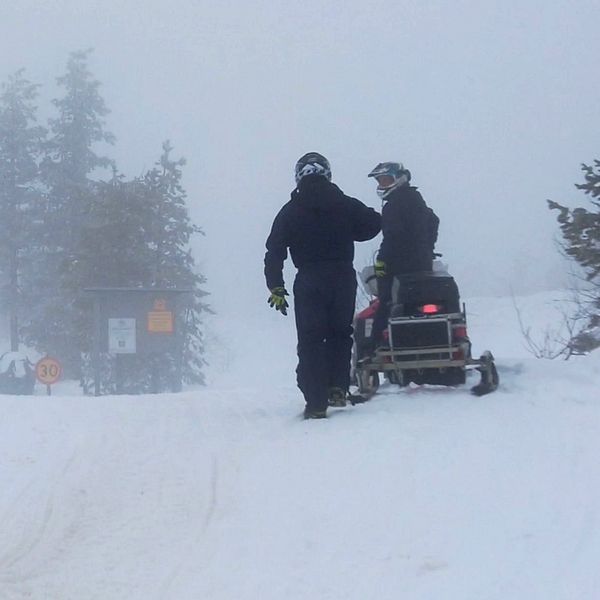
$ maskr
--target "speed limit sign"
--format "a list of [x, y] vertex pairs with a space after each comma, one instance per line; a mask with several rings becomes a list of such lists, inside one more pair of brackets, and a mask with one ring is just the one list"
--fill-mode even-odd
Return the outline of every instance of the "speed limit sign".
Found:
[[41, 359], [37, 362], [35, 370], [38, 381], [48, 386], [52, 385], [58, 381], [62, 372], [62, 368], [59, 361], [51, 357], [48, 356]]

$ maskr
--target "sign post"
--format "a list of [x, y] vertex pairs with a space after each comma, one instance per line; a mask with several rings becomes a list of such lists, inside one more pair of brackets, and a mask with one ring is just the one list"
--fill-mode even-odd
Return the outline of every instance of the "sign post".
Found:
[[46, 385], [47, 395], [51, 395], [51, 385], [55, 383], [59, 380], [62, 373], [62, 366], [58, 360], [48, 356], [46, 356], [38, 361], [35, 368], [36, 377], [41, 383]]

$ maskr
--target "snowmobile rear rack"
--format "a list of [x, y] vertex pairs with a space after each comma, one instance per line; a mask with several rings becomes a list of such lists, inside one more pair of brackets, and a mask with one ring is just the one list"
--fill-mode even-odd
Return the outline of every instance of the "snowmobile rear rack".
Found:
[[466, 383], [466, 370], [475, 369], [481, 373], [481, 381], [470, 390], [474, 395], [481, 396], [492, 392], [497, 389], [499, 380], [492, 353], [487, 350], [477, 359], [471, 356], [471, 343], [466, 334], [466, 318], [464, 307], [462, 312], [419, 317], [411, 316], [389, 318], [388, 328], [388, 345], [377, 348], [374, 353], [355, 360], [354, 373], [360, 395], [370, 397], [377, 391], [379, 384], [379, 373], [383, 373], [392, 382], [403, 386], [409, 383], [447, 385], [452, 386]]

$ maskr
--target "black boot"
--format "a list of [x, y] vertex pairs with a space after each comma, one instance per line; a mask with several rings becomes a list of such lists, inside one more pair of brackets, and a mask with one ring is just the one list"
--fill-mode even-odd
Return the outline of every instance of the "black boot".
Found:
[[304, 420], [311, 419], [322, 419], [327, 418], [326, 409], [318, 409], [310, 408], [307, 406], [304, 411]]
[[347, 403], [347, 392], [340, 387], [330, 387], [328, 393], [328, 402], [329, 406], [336, 407], [345, 407]]

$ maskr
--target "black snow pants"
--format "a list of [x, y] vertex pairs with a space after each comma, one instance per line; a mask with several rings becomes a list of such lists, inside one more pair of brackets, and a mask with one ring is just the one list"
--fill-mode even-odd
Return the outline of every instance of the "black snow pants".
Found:
[[314, 410], [325, 410], [328, 404], [328, 387], [338, 387], [348, 391], [350, 380], [350, 369], [352, 345], [353, 321], [357, 283], [355, 271], [350, 263], [324, 262], [304, 267], [299, 270], [294, 283], [294, 307], [298, 340], [297, 350], [298, 354], [297, 383], [305, 398], [307, 408]]

